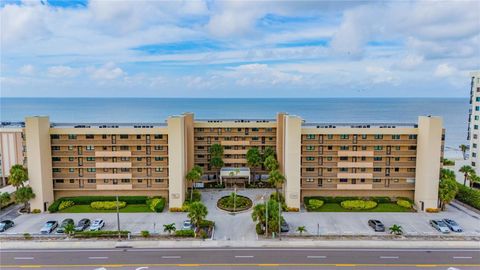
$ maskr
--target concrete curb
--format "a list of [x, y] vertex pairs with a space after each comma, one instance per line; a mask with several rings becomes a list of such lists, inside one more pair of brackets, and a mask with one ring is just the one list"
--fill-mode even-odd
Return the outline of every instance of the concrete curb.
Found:
[[442, 248], [463, 248], [480, 249], [480, 243], [473, 241], [399, 241], [360, 240], [340, 240], [334, 241], [330, 240], [317, 240], [313, 241], [303, 240], [299, 241], [295, 240], [283, 241], [276, 240], [268, 241], [192, 241], [185, 240], [171, 241], [147, 241], [143, 240], [125, 241], [72, 241], [64, 240], [62, 241], [19, 241], [1, 242], [0, 249], [83, 249], [87, 248], [94, 249], [131, 248], [220, 248], [224, 247], [235, 248], [406, 248], [433, 248], [437, 249]]

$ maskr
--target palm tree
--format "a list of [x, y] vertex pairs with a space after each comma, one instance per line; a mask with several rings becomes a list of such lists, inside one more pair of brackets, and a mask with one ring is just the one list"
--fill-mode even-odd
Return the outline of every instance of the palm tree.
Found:
[[466, 152], [468, 148], [468, 146], [464, 144], [461, 144], [459, 147], [462, 152], [463, 158], [465, 161], [466, 157]]
[[252, 175], [254, 182], [255, 180], [255, 171], [254, 169], [259, 166], [262, 165], [262, 158], [259, 149], [256, 147], [252, 147], [254, 148], [251, 148], [247, 151], [246, 156], [247, 163], [251, 168], [252, 166]]
[[217, 180], [219, 178], [219, 174], [218, 170], [222, 168], [224, 165], [223, 159], [221, 157], [217, 156], [210, 158], [210, 164], [212, 168], [216, 169], [216, 176]]
[[28, 212], [28, 203], [30, 200], [35, 198], [35, 195], [31, 187], [20, 187], [15, 193], [15, 201], [18, 203], [23, 203], [24, 205], [24, 209], [27, 209]]
[[71, 236], [75, 231], [75, 225], [72, 223], [68, 223], [66, 226], [65, 224], [64, 231], [67, 236]]
[[0, 193], [0, 210], [4, 204], [5, 205], [11, 201], [11, 198], [10, 193], [6, 192], [2, 192], [4, 193]]
[[12, 166], [10, 170], [10, 175], [8, 179], [9, 184], [10, 184], [15, 187], [17, 191], [20, 187], [24, 187], [24, 182], [28, 180], [28, 172], [26, 168], [21, 165], [17, 164], [17, 165]]
[[258, 222], [264, 225], [265, 221], [265, 203], [261, 203], [256, 205], [255, 205], [252, 212], [252, 219], [254, 222]]
[[301, 233], [299, 234], [301, 235], [305, 232], [307, 231], [305, 227], [306, 226], [301, 226], [297, 227], [297, 232]]
[[210, 155], [213, 157], [218, 156], [216, 157], [220, 157], [223, 156], [224, 152], [223, 146], [217, 143], [212, 145], [211, 146], [209, 150]]
[[170, 223], [172, 224], [165, 224], [163, 225], [164, 229], [164, 232], [168, 232], [168, 234], [172, 234], [171, 233], [176, 231], [176, 228], [175, 223]]
[[285, 178], [281, 172], [277, 169], [274, 170], [269, 173], [269, 182], [273, 185], [274, 185], [276, 190], [276, 194], [279, 194], [278, 185], [284, 184]]
[[188, 214], [188, 216], [193, 224], [198, 228], [200, 224], [205, 218], [208, 214], [208, 210], [206, 206], [203, 203], [199, 202], [194, 202], [189, 205]]
[[403, 234], [403, 231], [401, 226], [396, 224], [393, 224], [389, 229], [391, 234], [399, 235]]
[[190, 201], [194, 200], [193, 199], [193, 191], [195, 182], [201, 179], [203, 174], [203, 170], [200, 166], [196, 165], [187, 173], [187, 174], [185, 177], [187, 181], [191, 183], [190, 197]]
[[458, 187], [456, 181], [451, 179], [441, 179], [439, 185], [439, 189], [438, 191], [440, 203], [440, 209], [445, 210], [446, 205], [450, 203], [455, 197], [458, 191]]
[[475, 170], [470, 166], [468, 165], [464, 165], [459, 169], [459, 173], [460, 172], [464, 174], [464, 186], [466, 186], [466, 182], [468, 178], [469, 179], [472, 174], [475, 174]]
[[271, 147], [266, 147], [263, 152], [263, 162], [267, 157], [271, 156], [275, 157], [276, 155], [275, 150]]
[[265, 168], [267, 168], [267, 170], [271, 172], [272, 171], [278, 169], [279, 165], [278, 162], [274, 156], [269, 156], [265, 159], [264, 164]]
[[474, 173], [472, 173], [469, 177], [470, 182], [469, 184], [470, 188], [473, 188], [473, 184], [476, 183], [480, 183], [480, 176], [478, 176]]
[[454, 171], [447, 169], [442, 168], [440, 172], [440, 179], [445, 179], [449, 178], [450, 179], [454, 179], [455, 181], [456, 177]]

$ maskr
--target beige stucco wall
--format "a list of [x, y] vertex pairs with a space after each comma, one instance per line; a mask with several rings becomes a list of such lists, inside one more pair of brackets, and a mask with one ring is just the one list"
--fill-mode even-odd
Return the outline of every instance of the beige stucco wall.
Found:
[[194, 165], [194, 114], [192, 113], [184, 113], [185, 136], [185, 140], [186, 160], [186, 170], [188, 171], [192, 169]]
[[44, 206], [48, 207], [54, 200], [52, 176], [52, 166], [51, 149], [49, 129], [50, 129], [49, 117], [27, 117], [25, 120], [25, 130], [27, 154], [28, 170], [30, 182], [29, 182], [36, 196], [30, 203], [31, 205], [31, 209], [40, 209], [42, 212], [46, 210]]
[[11, 167], [17, 164], [23, 165], [24, 160], [22, 132], [22, 128], [0, 128], [0, 164], [1, 168], [0, 175], [0, 186], [7, 184], [7, 179]]
[[311, 189], [313, 190], [303, 189], [302, 192], [302, 202], [304, 197], [314, 196], [337, 197], [374, 197], [378, 196], [395, 197], [405, 197], [413, 199], [414, 195], [414, 191], [406, 190], [337, 190], [339, 191], [333, 190], [325, 190], [315, 189], [317, 190]]
[[436, 208], [438, 201], [438, 189], [440, 168], [441, 150], [443, 122], [442, 118], [438, 117], [430, 117], [420, 116], [418, 123], [417, 152], [416, 167], [415, 196], [414, 200], [418, 209], [421, 211], [422, 201], [424, 205], [424, 210], [427, 208]]
[[156, 190], [126, 190], [118, 191], [96, 190], [57, 190], [53, 192], [55, 193], [55, 198], [67, 197], [84, 196], [114, 196], [118, 195], [123, 196], [161, 196], [167, 199], [168, 195], [168, 191]]
[[184, 201], [185, 193], [186, 158], [185, 141], [185, 120], [184, 116], [173, 116], [168, 118], [167, 122], [168, 124], [168, 140], [169, 174], [169, 208], [175, 208], [182, 207]]
[[284, 168], [284, 158], [285, 160], [284, 151], [284, 137], [285, 131], [284, 127], [285, 123], [285, 113], [278, 113], [277, 116], [277, 120], [276, 135], [277, 139], [276, 144], [276, 148], [277, 160], [279, 164], [279, 168], [282, 173], [285, 173]]
[[286, 115], [284, 125], [285, 130], [284, 141], [284, 168], [286, 180], [284, 186], [286, 203], [288, 207], [296, 208], [300, 208], [300, 189], [301, 181], [300, 183], [301, 163], [301, 125], [302, 121], [301, 117]]

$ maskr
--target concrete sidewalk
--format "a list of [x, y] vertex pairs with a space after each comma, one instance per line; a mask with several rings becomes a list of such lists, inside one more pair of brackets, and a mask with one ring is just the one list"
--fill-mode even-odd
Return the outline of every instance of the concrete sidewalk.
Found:
[[289, 239], [288, 241], [272, 240], [248, 241], [214, 241], [208, 240], [204, 241], [198, 240], [158, 241], [134, 240], [136, 241], [71, 241], [67, 240], [57, 241], [18, 241], [0, 242], [0, 249], [92, 249], [134, 248], [216, 248], [227, 247], [250, 248], [351, 248], [433, 248], [437, 249], [442, 248], [467, 248], [480, 249], [480, 243], [477, 241], [419, 241], [397, 240], [323, 240]]

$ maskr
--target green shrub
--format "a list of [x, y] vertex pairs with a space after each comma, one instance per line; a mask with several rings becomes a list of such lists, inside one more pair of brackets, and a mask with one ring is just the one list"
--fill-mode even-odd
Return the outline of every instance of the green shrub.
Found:
[[[98, 202], [94, 202], [90, 203], [90, 207], [97, 210], [112, 210], [117, 209], [117, 202], [115, 201], [96, 201]], [[119, 201], [118, 204], [118, 209], [126, 207], [127, 203], [123, 201]]]
[[203, 230], [201, 230], [198, 235], [201, 239], [206, 239], [208, 236], [207, 232]]
[[[186, 193], [185, 201], [189, 201], [187, 202], [193, 201], [191, 202], [201, 201], [201, 193], [197, 190], [193, 190], [193, 197], [191, 194], [192, 191], [190, 190], [189, 189]], [[193, 198], [192, 199], [192, 200], [189, 199]]]
[[261, 235], [265, 233], [265, 230], [264, 232], [263, 227], [261, 223], [257, 223], [256, 226], [256, 233], [259, 235]]
[[[116, 196], [80, 196], [76, 197], [64, 197], [59, 199], [55, 201], [49, 206], [48, 211], [52, 213], [57, 212], [59, 207], [60, 203], [64, 201], [72, 201], [76, 205], [89, 205], [93, 202], [110, 201], [116, 201]], [[119, 200], [127, 203], [128, 204], [146, 204], [148, 197], [146, 196], [118, 196]]]
[[141, 231], [141, 236], [145, 238], [149, 237], [150, 235], [149, 231], [145, 230]]
[[199, 224], [199, 227], [202, 228], [206, 228], [213, 227], [215, 223], [213, 221], [209, 220], [201, 220]]
[[411, 208], [412, 206], [412, 205], [409, 201], [403, 200], [397, 200], [396, 204], [405, 208]]
[[376, 202], [377, 203], [391, 203], [392, 201], [390, 197], [369, 197], [371, 198], [367, 198], [369, 199]]
[[165, 204], [165, 199], [161, 197], [153, 197], [146, 200], [147, 205], [151, 211], [156, 212], [162, 212], [164, 208]]
[[350, 201], [345, 201], [341, 202], [341, 206], [346, 209], [353, 210], [363, 210], [372, 209], [376, 207], [377, 205], [377, 203], [373, 201], [355, 200], [348, 200]]
[[477, 209], [480, 209], [480, 190], [479, 190], [464, 186], [462, 184], [458, 184], [458, 192], [456, 196], [456, 199], [460, 201]]
[[319, 209], [324, 205], [324, 201], [316, 199], [310, 199], [307, 206], [307, 210], [312, 211], [318, 210]]
[[[75, 232], [74, 237], [78, 238], [82, 238], [101, 237], [117, 237], [118, 235], [118, 231], [83, 231], [81, 232]], [[120, 231], [120, 235], [123, 237], [125, 237], [131, 232], [129, 231]]]
[[24, 233], [23, 235], [25, 240], [29, 240], [32, 239], [32, 238], [31, 234], [27, 233]]
[[72, 201], [62, 201], [58, 207], [58, 209], [59, 211], [70, 207], [74, 205], [75, 203]]
[[397, 197], [397, 199], [396, 197], [397, 201], [400, 200], [402, 200], [410, 202], [410, 204], [412, 204], [413, 206], [414, 202], [412, 199], [411, 199], [407, 197]]
[[41, 213], [41, 210], [39, 209], [34, 209], [30, 212], [33, 214], [36, 214]]
[[195, 235], [194, 231], [190, 229], [191, 230], [179, 230], [175, 231], [175, 236], [180, 237], [194, 237]]
[[60, 199], [55, 201], [48, 207], [48, 211], [52, 213], [57, 212], [60, 204], [62, 201], [62, 199]]

